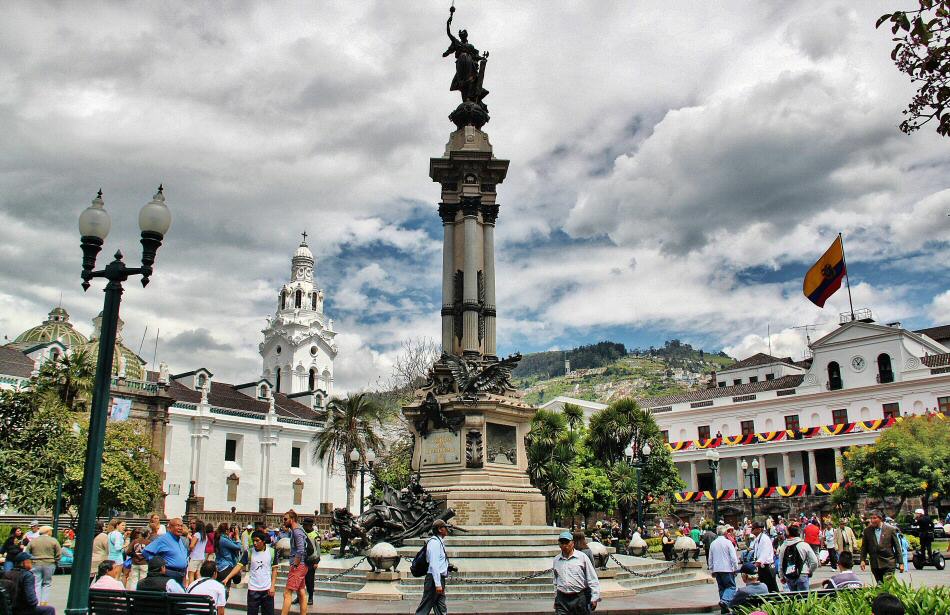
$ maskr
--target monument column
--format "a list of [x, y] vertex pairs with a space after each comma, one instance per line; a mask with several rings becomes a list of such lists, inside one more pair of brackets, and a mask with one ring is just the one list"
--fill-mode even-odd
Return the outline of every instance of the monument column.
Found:
[[483, 204], [482, 212], [483, 222], [483, 244], [484, 266], [483, 280], [484, 286], [484, 300], [483, 313], [485, 330], [484, 334], [483, 349], [486, 360], [497, 361], [496, 338], [495, 276], [494, 255], [494, 228], [499, 208], [497, 204]]
[[463, 339], [462, 344], [463, 356], [467, 358], [478, 358], [479, 353], [478, 324], [480, 307], [478, 301], [478, 284], [477, 219], [480, 202], [480, 197], [464, 197], [462, 204], [464, 219], [464, 252], [463, 297]]
[[454, 304], [454, 242], [456, 207], [443, 202], [439, 207], [439, 213], [443, 223], [444, 235], [443, 258], [442, 297], [441, 315], [442, 319], [442, 351], [448, 353], [453, 353], [454, 343], [453, 337], [455, 328], [453, 302]]

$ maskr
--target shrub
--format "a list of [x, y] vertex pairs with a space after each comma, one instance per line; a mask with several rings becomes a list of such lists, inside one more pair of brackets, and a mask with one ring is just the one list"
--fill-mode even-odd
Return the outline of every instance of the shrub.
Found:
[[871, 604], [874, 598], [881, 593], [888, 592], [898, 597], [904, 605], [907, 615], [933, 615], [939, 613], [950, 613], [950, 588], [945, 586], [929, 587], [914, 587], [899, 581], [888, 579], [882, 585], [849, 591], [844, 590], [832, 597], [819, 597], [814, 594], [803, 600], [785, 600], [760, 607], [740, 607], [737, 612], [744, 615], [756, 610], [762, 610], [769, 615], [871, 615]]

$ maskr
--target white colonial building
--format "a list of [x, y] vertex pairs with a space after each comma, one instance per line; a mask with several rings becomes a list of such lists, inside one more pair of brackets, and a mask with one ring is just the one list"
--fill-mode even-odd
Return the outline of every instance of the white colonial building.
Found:
[[[950, 325], [911, 332], [897, 323], [881, 325], [868, 318], [844, 321], [838, 328], [810, 345], [813, 358], [801, 362], [757, 353], [715, 374], [715, 387], [670, 396], [638, 400], [653, 413], [673, 454], [673, 459], [688, 490], [681, 501], [704, 502], [703, 493], [718, 487], [722, 499], [740, 498], [751, 484], [742, 471], [742, 461], [759, 463], [757, 486], [786, 503], [775, 507], [777, 512], [788, 511], [788, 494], [821, 496], [834, 490], [842, 480], [841, 454], [850, 447], [871, 444], [899, 416], [941, 413], [950, 416]], [[590, 413], [604, 406], [584, 401], [558, 397], [544, 405], [558, 409], [568, 402], [580, 405]], [[709, 461], [718, 454], [718, 475], [715, 481]], [[720, 509], [729, 508], [729, 501], [719, 502]]]
[[[150, 434], [155, 456], [151, 465], [163, 478], [165, 496], [155, 504], [168, 517], [184, 515], [189, 494], [192, 513], [210, 518], [225, 518], [234, 513], [254, 514], [280, 512], [291, 508], [308, 514], [346, 503], [346, 490], [340, 463], [332, 473], [324, 459], [314, 459], [313, 438], [322, 425], [320, 413], [332, 392], [334, 359], [337, 353], [331, 321], [323, 311], [323, 292], [313, 284], [314, 257], [304, 240], [292, 259], [291, 280], [280, 289], [277, 313], [268, 322], [260, 349], [263, 374], [256, 380], [239, 385], [218, 381], [207, 366], [172, 375], [163, 363], [159, 372], [147, 370], [145, 362], [121, 342], [121, 322], [113, 367], [112, 404], [128, 404], [130, 420], [141, 421]], [[98, 351], [98, 317], [89, 339], [74, 329], [65, 310], [57, 306], [45, 322], [21, 334], [12, 343], [0, 347], [0, 388], [26, 388], [44, 361], [84, 348], [94, 356]]]

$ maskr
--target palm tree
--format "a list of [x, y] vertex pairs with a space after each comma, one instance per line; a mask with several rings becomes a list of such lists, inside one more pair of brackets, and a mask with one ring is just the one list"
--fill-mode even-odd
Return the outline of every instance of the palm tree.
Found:
[[572, 432], [583, 424], [584, 416], [584, 412], [582, 408], [575, 404], [568, 403], [563, 405], [562, 413], [566, 420], [569, 427]]
[[37, 378], [36, 389], [40, 395], [51, 394], [60, 400], [71, 411], [82, 411], [87, 410], [95, 378], [95, 366], [88, 351], [83, 349], [64, 354], [44, 363]]
[[[372, 450], [376, 455], [381, 451], [383, 442], [374, 429], [382, 425], [384, 410], [380, 405], [363, 393], [359, 393], [344, 399], [334, 398], [328, 401], [324, 425], [312, 438], [315, 445], [313, 456], [315, 464], [325, 459], [329, 471], [333, 470], [339, 458], [343, 461], [347, 492], [347, 510], [351, 507], [358, 467], [366, 462], [366, 452]], [[360, 460], [357, 464], [350, 461], [350, 453], [355, 450], [359, 452]]]
[[528, 474], [533, 484], [542, 491], [546, 498], [547, 516], [549, 522], [554, 512], [565, 500], [571, 475], [571, 468], [576, 455], [576, 447], [579, 439], [575, 433], [566, 431], [567, 420], [563, 414], [539, 408], [532, 420], [532, 427], [527, 439]]

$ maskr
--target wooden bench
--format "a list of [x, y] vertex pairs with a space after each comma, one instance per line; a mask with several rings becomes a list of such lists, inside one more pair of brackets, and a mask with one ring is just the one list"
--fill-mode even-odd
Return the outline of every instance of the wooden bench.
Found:
[[139, 591], [123, 591], [91, 589], [89, 593], [89, 615], [217, 615], [212, 597], [188, 594], [167, 594], [163, 592]]

